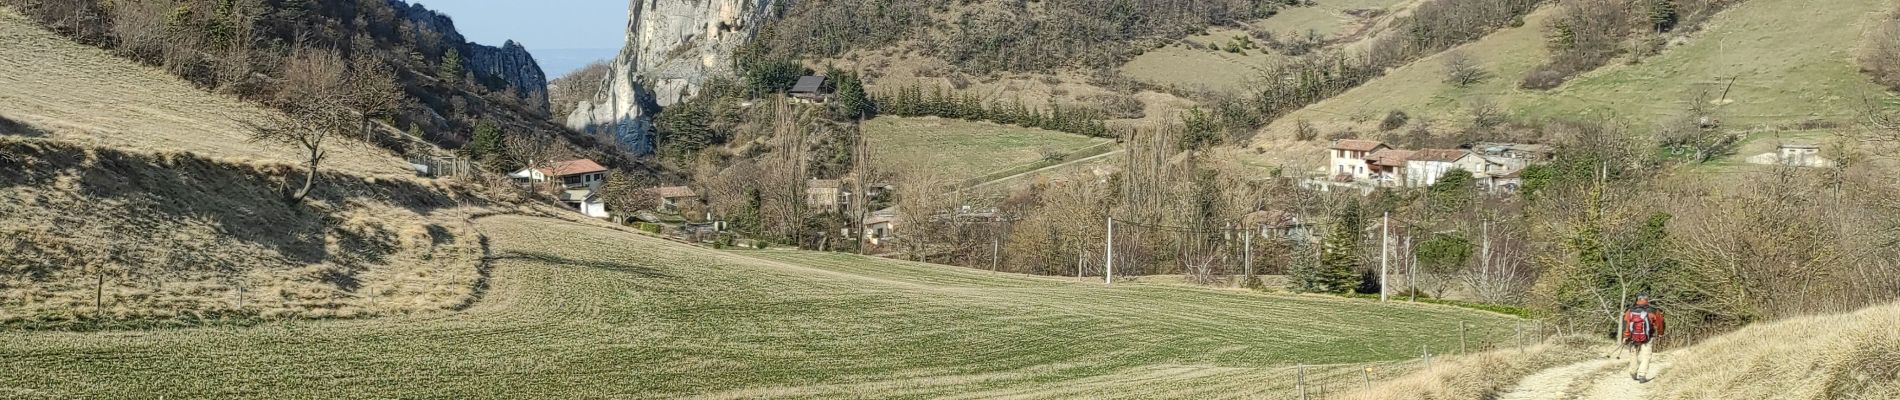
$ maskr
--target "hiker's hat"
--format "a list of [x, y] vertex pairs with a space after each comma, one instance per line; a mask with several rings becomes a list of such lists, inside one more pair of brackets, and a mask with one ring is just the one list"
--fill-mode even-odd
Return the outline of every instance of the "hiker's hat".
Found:
[[1646, 295], [1639, 295], [1636, 300], [1634, 304], [1641, 306], [1649, 304], [1649, 297]]

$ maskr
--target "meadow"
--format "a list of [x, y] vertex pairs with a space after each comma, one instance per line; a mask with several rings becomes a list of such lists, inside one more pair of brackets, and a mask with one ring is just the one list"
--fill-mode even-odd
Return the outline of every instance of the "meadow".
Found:
[[83, 333], [6, 331], [0, 349], [0, 393], [10, 398], [134, 398], [160, 394], [188, 398], [362, 398], [887, 397], [1292, 397], [1296, 364], [1307, 364], [1309, 382], [1357, 383], [1365, 366], [1374, 367], [1373, 380], [1415, 371], [1422, 347], [1437, 353], [1457, 348], [1457, 324], [1467, 322], [1474, 338], [1510, 338], [1515, 318], [1475, 310], [1316, 296], [1273, 295], [1162, 284], [1115, 284], [1024, 276], [847, 255], [783, 250], [712, 251], [595, 225], [513, 215], [478, 219], [494, 253], [491, 279], [479, 302], [466, 311], [350, 320], [282, 321], [253, 326]]
[[930, 117], [912, 118], [886, 116], [865, 121], [863, 127], [873, 164], [889, 170], [904, 165], [923, 165], [944, 176], [958, 180], [970, 179], [1015, 170], [1006, 175], [1027, 171], [1026, 166], [1036, 166], [1045, 159], [1045, 153], [1064, 156], [1112, 141], [1060, 132], [991, 123]]

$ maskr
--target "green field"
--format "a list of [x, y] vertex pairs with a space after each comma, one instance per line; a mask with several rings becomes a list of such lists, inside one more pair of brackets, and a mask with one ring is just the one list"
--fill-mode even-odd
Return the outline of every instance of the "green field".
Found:
[[1292, 397], [1293, 364], [1355, 364], [1308, 368], [1312, 381], [1358, 384], [1360, 366], [1373, 365], [1376, 380], [1413, 370], [1421, 347], [1456, 349], [1458, 321], [1473, 323], [1474, 337], [1509, 338], [1513, 320], [1502, 315], [1449, 307], [1379, 303], [1321, 296], [1266, 295], [1159, 284], [1104, 285], [834, 254], [776, 250], [723, 253], [595, 226], [528, 217], [502, 216], [478, 220], [496, 255], [490, 286], [478, 304], [466, 311], [354, 320], [277, 322], [256, 326], [86, 333], [12, 331], [0, 333], [0, 398], [137, 398], [161, 394], [177, 398], [431, 398], [804, 397], [1181, 397]]
[[[1550, 118], [1604, 118], [1624, 121], [1642, 131], [1686, 113], [1698, 97], [1730, 128], [1778, 127], [1810, 120], [1850, 122], [1861, 107], [1863, 96], [1880, 96], [1886, 91], [1858, 72], [1855, 57], [1862, 33], [1890, 8], [1889, 2], [1876, 0], [1846, 0], [1830, 2], [1824, 7], [1800, 0], [1750, 0], [1736, 5], [1713, 18], [1702, 31], [1656, 55], [1632, 64], [1619, 60], [1548, 92], [1518, 89], [1519, 82], [1529, 70], [1547, 59], [1545, 30], [1556, 8], [1547, 6], [1527, 17], [1524, 27], [1505, 29], [1458, 49], [1480, 62], [1493, 78], [1471, 87], [1459, 88], [1445, 83], [1443, 54], [1417, 61], [1346, 93], [1294, 113], [1276, 122], [1262, 140], [1283, 140], [1290, 137], [1294, 121], [1306, 119], [1328, 130], [1352, 126], [1364, 132], [1389, 110], [1403, 110], [1414, 116], [1441, 120], [1437, 127], [1463, 127], [1470, 102], [1487, 98], [1522, 121]], [[1731, 80], [1735, 81], [1726, 101], [1716, 102]]]
[[862, 128], [869, 146], [873, 164], [889, 169], [904, 165], [924, 165], [948, 178], [959, 181], [1021, 168], [1043, 160], [1042, 152], [1046, 149], [1065, 155], [1105, 143], [1111, 140], [1060, 132], [983, 122], [932, 117], [912, 118], [886, 116], [865, 121]]

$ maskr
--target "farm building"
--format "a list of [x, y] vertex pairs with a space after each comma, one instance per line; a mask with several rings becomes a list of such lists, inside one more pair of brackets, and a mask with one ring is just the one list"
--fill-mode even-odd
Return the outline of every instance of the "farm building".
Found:
[[1381, 150], [1390, 149], [1390, 146], [1378, 141], [1349, 139], [1335, 140], [1328, 149], [1330, 158], [1329, 169], [1329, 174], [1337, 179], [1346, 180], [1362, 180], [1371, 179], [1372, 169], [1367, 160], [1373, 153]]
[[829, 100], [832, 90], [831, 84], [825, 76], [801, 76], [788, 93], [793, 98], [804, 102], [817, 103], [823, 103]]
[[591, 190], [597, 190], [605, 180], [608, 169], [595, 162], [587, 159], [556, 161], [544, 166], [529, 167], [510, 174], [511, 178], [518, 181], [540, 183], [545, 182], [551, 185], [559, 184], [561, 188], [566, 189], [585, 187]]
[[647, 189], [660, 199], [659, 209], [662, 211], [679, 211], [681, 207], [699, 199], [698, 194], [690, 188], [685, 186], [666, 186]]

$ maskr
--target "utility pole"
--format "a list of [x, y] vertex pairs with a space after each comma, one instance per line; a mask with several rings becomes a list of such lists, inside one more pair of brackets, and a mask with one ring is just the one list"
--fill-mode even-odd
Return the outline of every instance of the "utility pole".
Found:
[[1416, 286], [1416, 253], [1410, 246], [1410, 236], [1408, 232], [1404, 239], [1405, 247], [1408, 252], [1407, 265], [1409, 269], [1408, 276], [1408, 291], [1411, 302], [1416, 302], [1416, 295], [1418, 290]]
[[1245, 279], [1249, 279], [1253, 278], [1253, 274], [1251, 252], [1251, 237], [1257, 233], [1243, 227], [1242, 231], [1243, 237], [1243, 260]]
[[854, 143], [854, 165], [858, 172], [856, 183], [856, 195], [850, 198], [858, 204], [857, 226], [848, 230], [856, 233], [857, 252], [861, 255], [867, 254], [864, 241], [867, 232], [863, 232], [867, 215], [870, 211], [869, 197], [864, 189], [865, 181], [870, 178], [869, 168], [865, 165], [866, 159], [864, 152], [865, 147], [862, 128], [863, 116], [861, 115], [857, 119], [858, 123], [853, 127], [856, 131]]
[[1389, 238], [1390, 230], [1390, 213], [1389, 211], [1384, 214], [1382, 222], [1382, 238], [1380, 263], [1381, 267], [1380, 274], [1380, 301], [1384, 302], [1388, 300], [1387, 286], [1388, 265], [1388, 261], [1390, 250], [1390, 242]]
[[1107, 236], [1105, 264], [1105, 284], [1112, 284], [1113, 272], [1113, 259], [1114, 255], [1113, 251], [1114, 231], [1113, 218], [1111, 216], [1106, 218], [1107, 224]]
[[993, 237], [992, 256], [992, 263], [991, 267], [993, 273], [997, 272], [997, 262], [1000, 255], [1000, 239], [996, 237]]

